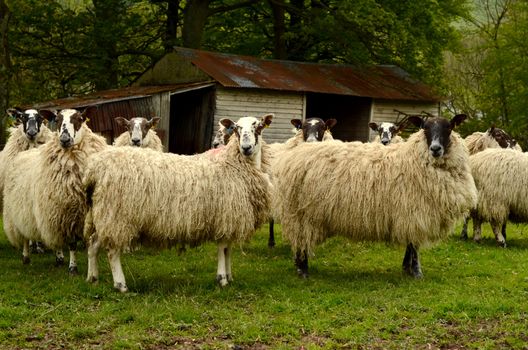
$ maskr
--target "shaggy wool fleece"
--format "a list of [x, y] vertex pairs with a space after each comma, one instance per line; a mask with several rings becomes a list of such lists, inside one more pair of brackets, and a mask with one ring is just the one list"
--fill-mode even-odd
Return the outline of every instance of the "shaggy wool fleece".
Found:
[[[163, 146], [161, 140], [154, 130], [150, 129], [147, 133], [141, 145], [142, 148], [149, 148], [159, 152], [163, 152]], [[114, 141], [113, 145], [118, 147], [125, 146], [131, 146], [131, 138], [130, 133], [127, 131], [118, 136]]]
[[238, 138], [232, 138], [227, 146], [215, 154], [208, 153], [191, 156], [160, 153], [147, 149], [133, 149], [113, 148], [92, 156], [83, 182], [91, 200], [91, 212], [86, 223], [85, 234], [86, 239], [95, 232], [102, 248], [129, 251], [139, 244], [165, 247], [181, 244], [196, 245], [206, 241], [242, 242], [250, 238], [257, 228], [269, 218], [270, 192], [269, 176], [259, 170], [249, 158], [240, 154]]
[[52, 132], [42, 123], [40, 129], [34, 140], [29, 140], [25, 134], [23, 129], [23, 125], [21, 125], [17, 128], [11, 128], [9, 131], [10, 135], [4, 148], [0, 153], [0, 210], [2, 210], [3, 204], [3, 194], [4, 180], [6, 168], [10, 165], [17, 154], [30, 149], [38, 147], [47, 142], [52, 138]]
[[6, 173], [4, 220], [5, 232], [12, 244], [19, 246], [24, 238], [43, 241], [45, 245], [53, 249], [61, 249], [65, 243], [74, 237], [82, 237], [84, 218], [87, 210], [85, 193], [81, 182], [87, 159], [92, 154], [100, 151], [108, 147], [104, 138], [93, 133], [87, 126], [83, 125], [83, 138], [79, 143], [66, 150], [60, 144], [58, 134], [54, 136], [52, 140], [41, 147], [21, 154], [15, 158], [13, 165]]
[[478, 203], [476, 212], [482, 221], [500, 223], [506, 222], [509, 218], [515, 221], [525, 222], [528, 221], [528, 154], [511, 149], [494, 148], [483, 151], [470, 157], [470, 165], [479, 195]]
[[[392, 137], [390, 144], [394, 144], [398, 143], [405, 142], [405, 141], [401, 136], [397, 135], [396, 135]], [[375, 143], [381, 143], [381, 137], [378, 135], [377, 135], [372, 142]]]
[[475, 132], [472, 134], [467, 136], [464, 140], [467, 147], [470, 155], [475, 154], [489, 148], [501, 148], [497, 141], [487, 132]]
[[476, 204], [477, 194], [468, 163], [468, 153], [462, 139], [454, 131], [450, 137], [450, 145], [446, 154], [440, 159], [433, 158], [429, 153], [424, 131], [420, 130], [409, 138], [407, 142], [385, 146], [380, 143], [370, 143], [329, 141], [321, 143], [302, 144], [284, 153], [277, 163], [277, 175], [274, 180], [276, 201], [283, 226], [283, 235], [292, 245], [293, 250], [312, 253], [315, 246], [331, 236], [340, 235], [356, 240], [383, 241], [402, 244], [412, 243], [418, 248], [448, 236], [457, 221]]

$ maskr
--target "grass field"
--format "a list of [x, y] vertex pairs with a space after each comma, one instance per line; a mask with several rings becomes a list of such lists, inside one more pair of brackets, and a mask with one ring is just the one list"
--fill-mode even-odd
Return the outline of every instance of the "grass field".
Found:
[[212, 243], [178, 255], [175, 250], [157, 251], [145, 249], [123, 256], [123, 264], [130, 292], [122, 295], [114, 290], [105, 253], [100, 255], [101, 281], [96, 286], [85, 283], [86, 253], [80, 254], [79, 276], [69, 277], [66, 267], [56, 268], [52, 254], [33, 255], [31, 265], [22, 266], [20, 253], [10, 246], [4, 234], [0, 231], [0, 349], [332, 349], [341, 348], [384, 349], [419, 348], [423, 349], [500, 348], [528, 349], [528, 227], [509, 225], [507, 249], [497, 248], [487, 224], [482, 245], [459, 241], [457, 235], [434, 247], [421, 252], [424, 280], [414, 280], [401, 274], [401, 264], [404, 248], [371, 243], [355, 243], [342, 239], [332, 239], [320, 246], [311, 262], [311, 277], [306, 280], [299, 279], [294, 271], [289, 248], [279, 240], [277, 249], [268, 250], [265, 226], [244, 249], [236, 248], [233, 260], [234, 283], [225, 289], [215, 286], [216, 250]]

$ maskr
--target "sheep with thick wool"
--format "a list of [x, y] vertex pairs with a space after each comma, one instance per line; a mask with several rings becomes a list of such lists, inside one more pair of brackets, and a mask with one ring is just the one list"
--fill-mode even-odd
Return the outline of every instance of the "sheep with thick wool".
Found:
[[[489, 148], [508, 148], [523, 152], [519, 144], [507, 133], [503, 130], [492, 125], [486, 132], [475, 132], [467, 136], [464, 140], [469, 152], [470, 156]], [[467, 232], [468, 224], [470, 217], [465, 217], [461, 233], [461, 238], [466, 241], [468, 237]], [[478, 220], [473, 224], [474, 232], [481, 232], [480, 222]], [[503, 237], [506, 238], [506, 222], [504, 222], [501, 229]], [[480, 234], [474, 235], [477, 242], [480, 238]]]
[[46, 110], [41, 113], [36, 110], [30, 109], [23, 111], [19, 109], [11, 108], [6, 111], [20, 122], [19, 126], [9, 130], [10, 135], [4, 148], [0, 153], [0, 210], [2, 210], [3, 204], [3, 194], [4, 180], [6, 168], [10, 165], [15, 157], [20, 153], [27, 150], [38, 147], [50, 140], [52, 136], [52, 132], [47, 127], [44, 123], [45, 119], [50, 117]]
[[377, 143], [344, 142], [334, 141], [301, 144], [282, 155], [277, 164], [277, 175], [274, 179], [274, 194], [282, 223], [284, 238], [290, 242], [295, 253], [298, 273], [306, 276], [308, 272], [308, 256], [313, 253], [315, 246], [331, 236], [340, 235], [356, 240], [380, 241], [408, 245], [403, 262], [404, 271], [418, 278], [422, 276], [418, 253], [418, 249], [446, 237], [458, 220], [476, 204], [477, 194], [468, 163], [468, 153], [462, 139], [452, 129], [463, 121], [465, 117], [456, 117], [449, 122], [442, 118], [431, 118], [425, 121], [418, 117], [409, 117], [411, 122], [424, 128], [409, 137], [408, 141], [387, 147]]
[[127, 146], [132, 146], [152, 149], [156, 151], [163, 152], [163, 146], [161, 140], [154, 130], [160, 119], [159, 117], [156, 117], [149, 119], [138, 117], [128, 120], [122, 117], [114, 118], [118, 124], [124, 126], [127, 130], [120, 135], [115, 139], [113, 144], [118, 147]]
[[511, 149], [491, 148], [470, 156], [469, 162], [479, 195], [477, 207], [472, 213], [475, 228], [474, 235], [474, 240], [478, 242], [481, 238], [480, 223], [485, 222], [490, 222], [498, 245], [505, 247], [506, 242], [500, 227], [510, 219], [515, 222], [528, 222], [528, 154]]
[[[5, 200], [3, 212], [4, 230], [10, 242], [17, 247], [23, 246], [23, 263], [29, 263], [28, 240], [39, 240], [52, 249], [62, 251], [63, 246], [74, 241], [76, 237], [82, 237], [85, 213], [87, 209], [84, 189], [81, 182], [88, 157], [108, 147], [104, 138], [93, 133], [83, 121], [96, 109], [89, 107], [82, 114], [75, 109], [66, 109], [59, 112], [56, 119], [58, 130], [50, 141], [41, 147], [20, 153], [6, 172], [6, 181], [4, 190]], [[70, 273], [76, 273], [75, 247], [70, 245]], [[58, 263], [64, 257], [57, 255]]]
[[270, 194], [270, 177], [261, 170], [264, 148], [261, 134], [262, 129], [271, 123], [272, 115], [267, 115], [261, 120], [251, 117], [242, 118], [236, 123], [228, 119], [222, 119], [223, 126], [234, 129], [234, 135], [220, 152], [213, 154], [209, 152], [192, 156], [187, 156], [154, 152], [147, 149], [134, 149], [112, 148], [93, 156], [90, 160], [83, 182], [87, 193], [90, 210], [85, 223], [85, 237], [88, 242], [88, 271], [87, 280], [92, 282], [98, 279], [97, 255], [100, 248], [107, 249], [115, 288], [122, 292], [128, 291], [120, 260], [121, 253], [132, 250], [139, 245], [148, 245], [160, 248], [188, 244], [193, 246], [209, 241], [218, 243], [218, 260], [217, 281], [224, 287], [231, 279], [231, 245], [248, 240], [259, 226], [269, 218]]

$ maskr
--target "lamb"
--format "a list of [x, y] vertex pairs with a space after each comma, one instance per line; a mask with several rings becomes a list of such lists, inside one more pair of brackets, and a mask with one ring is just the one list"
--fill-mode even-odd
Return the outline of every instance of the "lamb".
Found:
[[[273, 178], [273, 171], [274, 165], [284, 151], [304, 142], [318, 142], [330, 140], [334, 140], [330, 130], [336, 125], [337, 120], [332, 118], [325, 121], [319, 118], [309, 118], [304, 121], [297, 119], [292, 119], [291, 123], [295, 128], [297, 134], [284, 143], [275, 143], [269, 145], [271, 157], [271, 168], [269, 173]], [[269, 232], [268, 247], [272, 249], [275, 245], [274, 224], [275, 221], [273, 217], [269, 220]]]
[[389, 122], [383, 122], [380, 124], [374, 123], [376, 122], [372, 122], [368, 124], [370, 128], [374, 131], [378, 133], [373, 142], [378, 143], [382, 143], [383, 145], [387, 145], [393, 143], [397, 143], [404, 142], [404, 139], [398, 135], [405, 127], [407, 123], [400, 123], [397, 125], [393, 123]]
[[9, 138], [4, 148], [0, 154], [0, 210], [2, 210], [4, 179], [6, 168], [19, 153], [39, 146], [45, 143], [51, 139], [52, 133], [43, 122], [51, 116], [45, 111], [39, 112], [34, 109], [30, 109], [23, 111], [17, 108], [10, 108], [6, 112], [21, 123], [17, 128], [11, 129]]
[[[521, 147], [517, 143], [510, 135], [503, 130], [492, 125], [486, 132], [475, 132], [468, 136], [464, 140], [469, 152], [470, 156], [489, 148], [509, 148], [522, 151]], [[461, 239], [466, 240], [468, 239], [467, 230], [469, 219], [467, 217], [464, 221], [461, 233]], [[481, 232], [480, 224], [474, 221], [474, 232]], [[506, 221], [502, 227], [502, 234], [505, 239], [506, 237]], [[474, 240], [476, 237], [478, 242], [480, 235], [474, 236]]]
[[154, 130], [160, 119], [159, 117], [155, 117], [149, 120], [145, 118], [132, 118], [128, 120], [122, 117], [114, 118], [118, 124], [126, 127], [128, 131], [124, 132], [114, 140], [114, 146], [133, 146], [146, 148], [150, 148], [163, 153], [163, 146], [161, 140]]
[[95, 107], [89, 107], [82, 113], [73, 109], [64, 109], [57, 114], [58, 131], [49, 142], [38, 148], [20, 153], [6, 171], [5, 196], [5, 203], [3, 212], [4, 230], [10, 242], [17, 247], [23, 246], [23, 263], [30, 263], [28, 241], [33, 240], [43, 241], [46, 246], [59, 251], [56, 262], [60, 263], [63, 258], [61, 249], [65, 243], [70, 243], [70, 254], [69, 273], [76, 274], [77, 268], [74, 239], [82, 236], [84, 219], [87, 208], [81, 181], [88, 156], [108, 147], [103, 137], [95, 135], [84, 122], [95, 111]]
[[450, 121], [442, 118], [431, 118], [425, 121], [416, 115], [408, 119], [423, 129], [411, 135], [407, 141], [387, 147], [378, 143], [370, 143], [329, 141], [322, 143], [304, 143], [284, 153], [277, 163], [277, 175], [274, 179], [274, 194], [283, 226], [284, 236], [292, 245], [298, 273], [305, 278], [308, 274], [308, 256], [313, 253], [315, 246], [334, 234], [346, 236], [354, 240], [382, 241], [407, 245], [403, 263], [403, 271], [416, 278], [423, 277], [418, 253], [419, 249], [447, 236], [457, 221], [477, 203], [477, 193], [468, 163], [468, 152], [459, 135], [451, 130], [464, 120], [466, 116], [457, 116]]
[[479, 242], [481, 238], [480, 223], [485, 222], [490, 222], [498, 245], [506, 248], [506, 240], [500, 228], [509, 220], [516, 222], [528, 222], [528, 154], [507, 148], [491, 148], [470, 156], [469, 162], [479, 195], [477, 207], [471, 214], [474, 221], [474, 241]]
[[272, 115], [266, 115], [260, 120], [251, 116], [242, 118], [236, 123], [228, 119], [221, 119], [222, 126], [234, 129], [234, 135], [222, 151], [214, 155], [207, 153], [189, 156], [153, 152], [148, 150], [112, 148], [93, 156], [90, 160], [83, 180], [90, 208], [85, 223], [84, 235], [88, 243], [88, 270], [87, 281], [93, 282], [98, 280], [97, 254], [100, 247], [107, 250], [115, 288], [122, 292], [128, 291], [120, 260], [121, 253], [131, 250], [141, 244], [160, 248], [188, 244], [193, 246], [209, 241], [218, 243], [218, 258], [217, 281], [223, 287], [232, 280], [231, 267], [231, 245], [246, 241], [269, 216], [270, 196], [270, 177], [261, 170], [266, 157], [261, 134], [262, 130], [271, 123]]

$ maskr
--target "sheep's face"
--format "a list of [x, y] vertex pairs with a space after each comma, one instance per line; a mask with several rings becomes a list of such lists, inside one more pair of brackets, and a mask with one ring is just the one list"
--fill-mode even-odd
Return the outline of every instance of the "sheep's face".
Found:
[[507, 133], [503, 130], [499, 128], [492, 126], [487, 132], [500, 146], [502, 148], [513, 148], [515, 147], [517, 143], [515, 139], [514, 139]]
[[215, 135], [214, 140], [213, 138], [212, 146], [213, 148], [217, 148], [222, 145], [226, 145], [228, 142], [231, 135], [233, 134], [234, 130], [234, 125], [233, 125], [229, 128], [224, 127], [220, 122], [219, 124], [219, 128]]
[[40, 131], [42, 123], [44, 118], [38, 111], [34, 109], [30, 109], [22, 111], [15, 109], [8, 109], [7, 112], [19, 122], [23, 125], [23, 130], [27, 138], [31, 141], [35, 140], [35, 139]]
[[69, 148], [79, 143], [82, 139], [82, 125], [85, 120], [82, 114], [78, 111], [74, 109], [64, 109], [58, 113], [57, 118], [57, 130], [59, 134], [59, 139], [60, 143], [63, 148]]
[[292, 119], [291, 122], [297, 130], [302, 130], [303, 134], [303, 138], [305, 142], [319, 142], [323, 140], [324, 134], [326, 131], [331, 129], [337, 122], [335, 119], [328, 119], [326, 122], [319, 118], [309, 118], [303, 122], [299, 119]]
[[369, 126], [372, 130], [377, 132], [380, 138], [380, 140], [383, 145], [387, 145], [391, 143], [393, 137], [397, 135], [400, 131], [398, 127], [394, 124], [389, 122], [383, 122], [379, 125], [376, 123], [372, 122], [368, 124], [370, 125]]
[[266, 127], [270, 125], [273, 117], [273, 115], [269, 114], [264, 116], [260, 120], [254, 117], [245, 117], [241, 118], [235, 123], [228, 119], [223, 119], [220, 121], [223, 126], [227, 128], [233, 127], [235, 133], [239, 139], [240, 151], [244, 156], [251, 156], [258, 153], [260, 150], [260, 143], [259, 141], [262, 130]]
[[427, 119], [425, 122], [420, 116], [411, 116], [408, 120], [415, 125], [423, 129], [427, 142], [428, 149], [431, 156], [438, 159], [448, 153], [450, 142], [450, 138], [452, 130], [466, 119], [466, 115], [460, 114], [454, 117], [449, 121], [439, 117]]
[[157, 125], [160, 119], [159, 117], [155, 117], [149, 120], [145, 118], [141, 118], [137, 117], [129, 120], [119, 117], [114, 119], [121, 125], [127, 128], [130, 136], [130, 145], [133, 146], [140, 147], [143, 145], [148, 143], [147, 136], [149, 130]]

